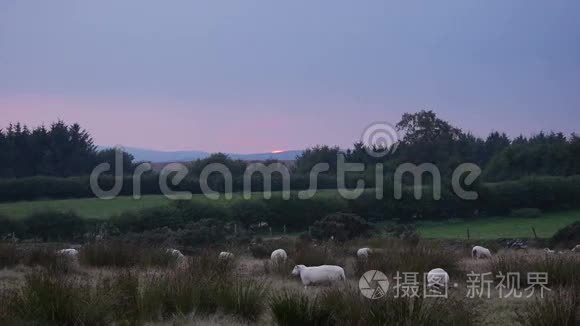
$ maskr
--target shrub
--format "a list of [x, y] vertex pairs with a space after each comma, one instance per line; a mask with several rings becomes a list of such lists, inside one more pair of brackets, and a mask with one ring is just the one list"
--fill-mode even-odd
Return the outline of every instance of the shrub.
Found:
[[171, 206], [158, 206], [160, 207], [147, 208], [135, 211], [127, 211], [116, 216], [112, 216], [109, 221], [109, 225], [117, 229], [122, 233], [135, 232], [141, 232], [166, 227], [175, 230], [185, 225], [183, 219], [175, 208]]
[[184, 229], [178, 231], [176, 235], [176, 240], [180, 245], [184, 246], [197, 247], [224, 242], [228, 233], [225, 223], [223, 221], [215, 219], [202, 219], [202, 220], [188, 224]]
[[422, 296], [413, 297], [395, 298], [392, 293], [387, 293], [383, 298], [369, 302], [369, 310], [366, 316], [364, 324], [371, 325], [409, 325], [420, 326], [443, 325], [470, 326], [475, 324], [472, 311], [474, 306], [468, 306], [462, 301], [453, 297], [445, 298], [425, 298]]
[[59, 248], [51, 246], [36, 246], [31, 248], [23, 250], [21, 259], [23, 264], [29, 266], [41, 266], [46, 268], [52, 271], [58, 271], [61, 260], [57, 257], [56, 250]]
[[300, 292], [292, 292], [288, 290], [284, 290], [271, 296], [269, 305], [272, 312], [273, 318], [277, 325], [284, 326], [304, 325], [321, 326], [328, 325], [331, 320], [331, 314], [321, 308], [316, 298], [312, 299]]
[[247, 230], [253, 224], [261, 223], [261, 222], [270, 220], [270, 212], [269, 208], [267, 204], [264, 200], [260, 199], [253, 200], [242, 200], [234, 202], [230, 208], [233, 219], [239, 221]]
[[526, 304], [524, 308], [516, 312], [517, 316], [516, 319], [519, 324], [526, 326], [564, 325], [576, 325], [580, 324], [580, 295], [577, 288], [560, 288], [552, 290], [545, 298], [536, 298], [531, 303]]
[[37, 212], [33, 213], [24, 219], [23, 222], [26, 228], [26, 233], [29, 237], [40, 238], [45, 242], [50, 241], [58, 241], [73, 240], [82, 237], [86, 230], [86, 226], [84, 220], [72, 211], [64, 212], [52, 210], [46, 210], [48, 211]]
[[344, 257], [339, 257], [337, 253], [337, 249], [330, 245], [322, 245], [320, 246], [308, 246], [297, 249], [293, 257], [294, 263], [297, 265], [315, 266], [328, 264], [333, 265], [344, 265]]
[[12, 234], [20, 236], [24, 235], [25, 231], [25, 226], [22, 220], [13, 219], [2, 215], [0, 215], [0, 240], [4, 239], [2, 238], [10, 239]]
[[519, 209], [515, 209], [510, 212], [510, 216], [512, 217], [521, 218], [533, 218], [541, 216], [542, 212], [540, 209], [536, 208], [521, 208]]
[[345, 241], [362, 235], [371, 229], [371, 225], [358, 215], [347, 213], [334, 213], [326, 216], [321, 220], [314, 223], [312, 230], [312, 234], [313, 238], [326, 240], [331, 238], [331, 237], [338, 241]]
[[334, 212], [346, 210], [346, 201], [340, 198], [328, 197], [319, 198], [315, 197], [310, 200], [301, 200], [296, 197], [292, 197], [288, 200], [284, 200], [276, 195], [267, 201], [270, 213], [270, 217], [267, 221], [270, 227], [276, 230], [282, 230], [285, 225], [287, 232], [298, 231], [304, 231], [308, 225], [312, 225], [316, 221], [325, 216]]
[[265, 309], [265, 300], [267, 297], [267, 287], [265, 283], [254, 280], [247, 280], [235, 279], [234, 281], [228, 284], [222, 283], [217, 292], [217, 300], [223, 312], [227, 314], [233, 315], [247, 321], [255, 322], [261, 315]]
[[292, 271], [295, 265], [296, 265], [293, 260], [288, 259], [284, 261], [274, 261], [268, 260], [264, 262], [264, 273], [268, 275], [272, 274], [277, 275], [283, 277], [290, 277]]
[[424, 274], [435, 268], [442, 268], [450, 275], [460, 275], [460, 269], [458, 263], [459, 259], [452, 253], [433, 243], [420, 243], [416, 246], [409, 246], [402, 242], [393, 242], [392, 246], [386, 249], [379, 249], [374, 251], [372, 255], [366, 260], [358, 260], [354, 262], [354, 268], [355, 274], [359, 277], [369, 270], [378, 270], [384, 273], [393, 275], [399, 272], [412, 272], [419, 273], [419, 277], [422, 278]]
[[16, 244], [6, 244], [0, 243], [0, 269], [8, 267], [12, 267], [20, 263], [20, 256], [16, 248]]
[[162, 248], [144, 247], [118, 241], [110, 241], [108, 242], [98, 242], [85, 245], [80, 252], [80, 260], [83, 264], [94, 267], [112, 267], [123, 268], [139, 266], [156, 266], [165, 267], [170, 266], [173, 261], [171, 256], [166, 254]]
[[71, 278], [43, 272], [36, 272], [26, 276], [25, 284], [20, 291], [13, 292], [8, 300], [9, 319], [30, 322], [46, 325], [102, 325], [112, 323], [112, 312], [113, 307], [110, 303], [106, 288], [95, 289], [91, 286], [89, 281], [77, 278]]
[[555, 247], [567, 248], [568, 249], [572, 248], [578, 244], [580, 244], [580, 222], [575, 222], [561, 229], [555, 233], [551, 239], [551, 244]]
[[508, 272], [520, 273], [520, 287], [527, 286], [528, 282], [527, 277], [528, 273], [548, 273], [548, 286], [580, 286], [580, 259], [574, 255], [560, 254], [552, 254], [528, 255], [515, 253], [494, 257], [490, 262], [493, 275], [499, 275], [500, 271], [504, 275]]

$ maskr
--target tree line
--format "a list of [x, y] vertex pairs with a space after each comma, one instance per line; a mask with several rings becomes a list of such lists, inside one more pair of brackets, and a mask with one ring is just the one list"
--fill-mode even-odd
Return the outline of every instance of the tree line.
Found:
[[[354, 143], [352, 148], [342, 149], [336, 146], [321, 145], [306, 149], [297, 157], [291, 168], [292, 176], [308, 175], [314, 165], [327, 162], [331, 168], [324, 174], [332, 176], [336, 174], [337, 154], [343, 154], [346, 162], [362, 163], [368, 166], [367, 173], [372, 174], [374, 164], [383, 162], [386, 171], [393, 171], [402, 163], [434, 163], [445, 178], [461, 163], [475, 163], [483, 169], [483, 180], [493, 182], [517, 179], [528, 176], [566, 176], [580, 174], [580, 137], [574, 134], [567, 136], [560, 132], [540, 133], [529, 137], [521, 136], [511, 139], [506, 134], [495, 131], [482, 138], [465, 131], [441, 119], [432, 111], [421, 111], [416, 113], [406, 113], [396, 125], [400, 138], [395, 148], [370, 147], [361, 142]], [[97, 164], [108, 162], [114, 166], [114, 159], [117, 149], [98, 150], [88, 132], [77, 124], [68, 125], [60, 120], [47, 127], [42, 126], [32, 129], [19, 123], [11, 124], [0, 132], [0, 178], [19, 178], [35, 176], [64, 177], [88, 176]], [[204, 167], [211, 163], [221, 163], [227, 166], [235, 177], [242, 176], [249, 162], [233, 159], [222, 153], [216, 153], [207, 158], [194, 161], [189, 164], [191, 178], [198, 178]], [[137, 163], [129, 153], [123, 152], [123, 172], [130, 174]], [[369, 152], [385, 151], [387, 156], [369, 155]], [[272, 159], [265, 164], [276, 162]]]
[[[62, 121], [57, 121], [48, 127], [42, 126], [32, 129], [19, 123], [11, 124], [6, 129], [0, 129], [0, 178], [19, 178], [35, 176], [69, 177], [74, 176], [84, 176], [90, 174], [96, 165], [105, 162], [114, 163], [114, 156], [116, 149], [98, 150], [89, 133], [78, 124], [68, 125]], [[126, 171], [130, 172], [133, 158], [129, 153], [123, 153], [126, 158]]]

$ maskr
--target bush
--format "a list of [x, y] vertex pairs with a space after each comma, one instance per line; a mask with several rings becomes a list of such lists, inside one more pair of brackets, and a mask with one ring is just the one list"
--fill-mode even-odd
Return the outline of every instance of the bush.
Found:
[[144, 266], [148, 267], [153, 266], [166, 267], [172, 265], [173, 259], [171, 256], [166, 254], [163, 248], [143, 247], [118, 241], [111, 241], [109, 242], [98, 242], [85, 245], [80, 252], [80, 260], [82, 264], [94, 267], [109, 267], [124, 268], [140, 266]]
[[338, 253], [336, 248], [329, 244], [330, 245], [312, 246], [307, 246], [297, 249], [293, 257], [294, 263], [297, 265], [315, 266], [324, 265], [340, 265], [344, 266], [344, 257], [339, 257]]
[[119, 215], [111, 217], [108, 224], [123, 233], [134, 232], [141, 232], [166, 227], [175, 230], [185, 225], [182, 217], [180, 216], [175, 208], [170, 206], [160, 206], [158, 207], [148, 208], [135, 211], [128, 211], [124, 212]]
[[545, 298], [536, 298], [533, 302], [529, 303], [522, 309], [516, 312], [517, 316], [516, 320], [520, 325], [529, 326], [562, 325], [576, 325], [580, 324], [580, 295], [577, 288], [560, 288], [552, 290]]
[[355, 274], [359, 277], [369, 270], [378, 270], [388, 275], [394, 275], [398, 272], [411, 272], [418, 273], [421, 280], [424, 274], [435, 268], [442, 268], [450, 275], [460, 275], [459, 260], [454, 253], [445, 250], [441, 247], [431, 243], [420, 243], [416, 246], [409, 246], [403, 242], [393, 242], [392, 246], [386, 249], [375, 249], [371, 257], [366, 260], [358, 260], [354, 262], [354, 268]]
[[232, 283], [226, 284], [222, 283], [217, 292], [217, 301], [223, 312], [240, 318], [247, 321], [254, 322], [259, 319], [265, 309], [265, 300], [267, 297], [267, 287], [265, 283], [254, 280], [247, 280], [235, 279]]
[[580, 222], [575, 222], [561, 229], [554, 234], [550, 241], [553, 247], [558, 247], [563, 248], [570, 249], [574, 247], [578, 244], [580, 244]]
[[12, 237], [12, 235], [16, 235], [23, 236], [26, 228], [22, 220], [13, 219], [2, 215], [0, 215], [0, 240], [4, 239], [8, 239]]
[[511, 217], [522, 218], [531, 218], [540, 217], [542, 213], [541, 209], [535, 208], [521, 208], [519, 209], [515, 209], [511, 211], [510, 215]]
[[14, 321], [46, 325], [99, 325], [110, 324], [113, 318], [111, 311], [115, 308], [111, 303], [108, 289], [101, 287], [93, 288], [88, 280], [60, 276], [43, 272], [37, 272], [26, 276], [25, 284], [21, 290], [12, 292], [6, 300], [8, 315], [4, 317], [8, 320]]
[[240, 222], [248, 230], [252, 224], [257, 224], [262, 222], [271, 220], [270, 211], [268, 206], [265, 200], [259, 199], [253, 200], [242, 200], [234, 202], [230, 208], [233, 219]]
[[185, 226], [185, 228], [178, 231], [176, 235], [176, 239], [179, 244], [183, 246], [187, 246], [196, 247], [220, 243], [225, 241], [228, 235], [228, 231], [225, 224], [222, 220], [212, 219], [203, 219], [199, 221], [191, 223]]
[[547, 273], [548, 277], [548, 286], [576, 286], [580, 287], [580, 259], [576, 255], [560, 254], [551, 254], [529, 255], [518, 253], [513, 253], [494, 257], [490, 262], [493, 275], [499, 275], [499, 273], [515, 272], [520, 274], [520, 287], [528, 286], [527, 277], [528, 273], [532, 272], [537, 273]]
[[28, 237], [39, 238], [45, 242], [50, 241], [69, 241], [81, 238], [86, 231], [87, 227], [85, 221], [74, 212], [72, 211], [64, 212], [52, 210], [48, 210], [46, 211], [33, 213], [24, 219], [23, 222], [26, 228], [26, 233]]
[[365, 324], [370, 325], [410, 325], [417, 326], [448, 325], [465, 326], [474, 325], [473, 306], [468, 306], [461, 300], [453, 297], [445, 298], [425, 298], [422, 296], [413, 297], [395, 298], [393, 293], [387, 293], [382, 299], [374, 300], [369, 304], [369, 310], [366, 316]]
[[332, 238], [338, 241], [345, 241], [362, 235], [371, 229], [371, 225], [358, 215], [347, 213], [334, 213], [326, 216], [321, 220], [314, 223], [311, 231], [313, 238], [327, 240]]
[[264, 262], [264, 273], [267, 275], [277, 275], [281, 277], [285, 277], [287, 278], [291, 276], [291, 273], [295, 265], [296, 265], [293, 260], [288, 259], [284, 261], [274, 261], [268, 260]]
[[273, 318], [277, 325], [284, 326], [304, 325], [321, 326], [329, 325], [331, 318], [331, 314], [321, 308], [316, 298], [312, 299], [300, 292], [291, 292], [287, 290], [284, 290], [271, 296], [269, 305], [272, 312]]
[[20, 256], [16, 248], [16, 244], [6, 244], [0, 243], [0, 269], [6, 268], [8, 267], [12, 267], [20, 263]]

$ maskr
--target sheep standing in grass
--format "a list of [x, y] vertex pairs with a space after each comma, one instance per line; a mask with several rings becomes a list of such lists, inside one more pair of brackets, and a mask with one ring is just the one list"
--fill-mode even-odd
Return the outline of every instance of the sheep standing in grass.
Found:
[[372, 250], [369, 248], [365, 248], [367, 247], [363, 248], [362, 248], [357, 251], [357, 257], [360, 259], [364, 260], [368, 259], [369, 255], [372, 254]]
[[234, 258], [234, 254], [233, 254], [229, 252], [220, 252], [219, 256], [217, 257], [221, 260], [230, 260]]
[[573, 249], [572, 247], [571, 251], [574, 252], [580, 253], [580, 244], [576, 245]]
[[178, 250], [174, 249], [172, 249], [171, 248], [166, 250], [166, 254], [167, 254], [173, 258], [175, 259], [176, 266], [180, 268], [185, 268], [187, 265], [187, 261], [186, 257]]
[[472, 256], [474, 259], [487, 258], [492, 258], [490, 250], [481, 246], [474, 246], [472, 250]]
[[78, 250], [74, 249], [61, 249], [63, 250], [58, 250], [56, 253], [57, 259], [71, 267], [75, 268], [79, 266], [79, 254]]
[[340, 281], [345, 281], [346, 279], [343, 267], [332, 265], [327, 265], [307, 267], [304, 265], [296, 265], [292, 272], [293, 276], [300, 275], [301, 280], [305, 288], [310, 285], [318, 284], [323, 283], [334, 283]]
[[428, 272], [427, 277], [427, 287], [430, 289], [434, 289], [441, 290], [441, 288], [447, 288], [449, 283], [449, 277], [448, 273], [444, 270], [440, 268], [435, 268]]
[[276, 249], [278, 250], [274, 250], [271, 254], [271, 261], [277, 263], [278, 263], [286, 261], [288, 256], [287, 255], [286, 251], [282, 249]]
[[555, 252], [556, 251], [549, 249], [551, 248], [544, 248], [545, 253], [548, 254], [554, 254]]

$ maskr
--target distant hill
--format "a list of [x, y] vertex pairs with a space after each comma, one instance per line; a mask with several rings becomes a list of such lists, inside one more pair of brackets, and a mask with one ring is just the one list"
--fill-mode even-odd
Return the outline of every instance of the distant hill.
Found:
[[[207, 157], [211, 154], [203, 151], [162, 151], [130, 147], [124, 147], [124, 150], [130, 153], [135, 157], [135, 161], [166, 162], [179, 162], [190, 161], [198, 159], [202, 159]], [[302, 151], [298, 150], [291, 150], [278, 153], [255, 153], [251, 154], [225, 153], [233, 159], [238, 159], [250, 161], [261, 161], [269, 159], [275, 159], [283, 161], [290, 161], [295, 159]], [[107, 146], [99, 146], [99, 149], [107, 148]]]

